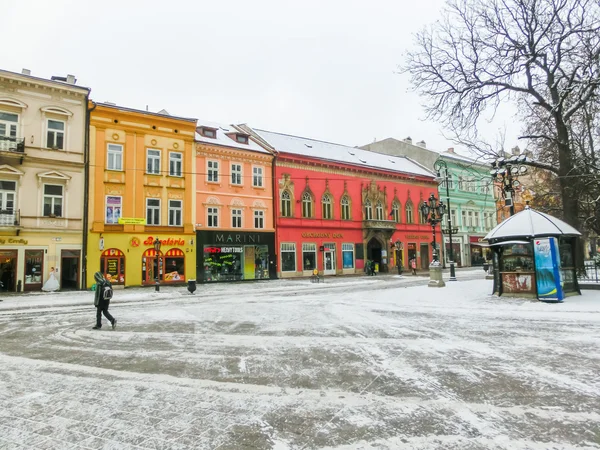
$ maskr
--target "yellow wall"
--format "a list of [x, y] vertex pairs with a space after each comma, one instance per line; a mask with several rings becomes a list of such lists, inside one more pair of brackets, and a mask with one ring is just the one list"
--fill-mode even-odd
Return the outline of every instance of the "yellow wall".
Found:
[[[102, 236], [104, 240], [104, 249], [119, 248], [126, 256], [126, 267], [125, 286], [142, 284], [141, 274], [142, 254], [149, 246], [144, 246], [143, 242], [150, 236], [157, 236], [161, 239], [176, 238], [186, 242], [186, 246], [178, 246], [185, 252], [186, 270], [186, 279], [195, 278], [196, 266], [192, 262], [193, 246], [189, 243], [195, 236], [194, 228], [195, 210], [193, 195], [195, 190], [194, 167], [194, 137], [196, 120], [160, 115], [103, 104], [97, 104], [91, 114], [90, 139], [90, 227], [88, 237], [87, 287], [93, 284], [93, 273], [100, 269], [100, 258], [99, 243]], [[122, 218], [146, 219], [146, 198], [160, 199], [160, 225], [131, 224], [111, 224], [106, 220], [107, 196], [121, 197]], [[107, 170], [107, 148], [110, 143], [123, 145], [123, 170]], [[179, 200], [183, 201], [182, 226], [168, 226], [168, 200]], [[147, 152], [149, 148], [161, 151], [160, 174], [147, 174]], [[169, 175], [169, 152], [178, 152], [183, 154], [182, 177]], [[132, 247], [129, 242], [135, 237], [142, 242], [141, 247]], [[167, 245], [160, 249], [164, 254], [171, 248]]]

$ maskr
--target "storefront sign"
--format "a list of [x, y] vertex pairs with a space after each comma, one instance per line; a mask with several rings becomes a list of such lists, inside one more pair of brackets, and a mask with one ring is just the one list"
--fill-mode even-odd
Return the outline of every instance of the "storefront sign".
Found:
[[[161, 245], [172, 246], [184, 246], [185, 244], [185, 240], [181, 238], [168, 238], [166, 239], [158, 239], [161, 243]], [[152, 246], [154, 243], [155, 238], [153, 236], [149, 236], [143, 243], [144, 246]]]
[[430, 237], [426, 235], [406, 235], [406, 238], [409, 239], [427, 239]]
[[479, 243], [483, 242], [483, 237], [473, 236], [469, 236], [469, 241], [472, 243]]
[[5, 238], [0, 238], [0, 245], [8, 244], [19, 245], [26, 245], [28, 244], [28, 240], [23, 239]]
[[260, 243], [260, 234], [243, 234], [223, 233], [215, 234], [215, 242], [220, 243]]
[[305, 238], [343, 238], [343, 234], [342, 233], [338, 233], [316, 232], [305, 232], [300, 235]]
[[205, 253], [242, 253], [243, 251], [243, 247], [216, 247], [212, 246], [214, 247], [205, 247], [204, 250]]
[[118, 224], [132, 224], [137, 225], [135, 224], [144, 225], [146, 224], [146, 219], [144, 218], [127, 218], [119, 217], [118, 220]]

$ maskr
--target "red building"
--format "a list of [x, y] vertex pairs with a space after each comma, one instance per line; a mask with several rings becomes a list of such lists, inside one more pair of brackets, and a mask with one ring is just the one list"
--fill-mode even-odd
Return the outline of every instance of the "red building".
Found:
[[276, 230], [277, 272], [279, 277], [310, 276], [315, 269], [322, 275], [363, 273], [366, 260], [372, 260], [380, 272], [394, 271], [398, 262], [407, 269], [410, 257], [416, 257], [418, 267], [427, 268], [431, 259], [431, 226], [423, 222], [420, 211], [421, 202], [437, 192], [437, 185], [431, 172], [408, 158], [391, 156], [325, 142], [243, 127], [275, 153], [273, 187]]

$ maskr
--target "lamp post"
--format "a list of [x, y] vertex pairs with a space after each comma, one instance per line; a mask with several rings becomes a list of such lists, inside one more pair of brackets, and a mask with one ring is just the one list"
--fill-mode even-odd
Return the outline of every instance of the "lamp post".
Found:
[[521, 185], [517, 178], [520, 175], [524, 175], [527, 171], [527, 166], [522, 164], [527, 161], [526, 155], [514, 155], [507, 159], [503, 157], [499, 158], [492, 163], [492, 169], [489, 171], [493, 181], [499, 183], [501, 186], [503, 197], [505, 197], [505, 206], [509, 206], [511, 216], [515, 214], [514, 201], [514, 196], [515, 188]]
[[442, 278], [441, 266], [438, 257], [435, 228], [438, 223], [441, 222], [442, 218], [446, 211], [446, 205], [441, 201], [438, 202], [436, 197], [432, 193], [427, 201], [423, 202], [421, 206], [421, 211], [425, 220], [431, 224], [433, 237], [432, 244], [433, 248], [432, 253], [432, 260], [429, 266], [430, 274], [430, 280], [428, 285], [431, 287], [444, 287], [445, 285]]
[[157, 236], [153, 242], [153, 246], [156, 253], [157, 265], [155, 273], [155, 292], [159, 292], [160, 288], [160, 271], [161, 261], [160, 257], [161, 243]]
[[402, 273], [402, 269], [403, 269], [401, 257], [401, 253], [400, 253], [403, 247], [403, 245], [401, 241], [400, 240], [396, 240], [393, 244], [395, 249], [396, 258], [396, 262], [398, 273], [400, 276]]
[[[445, 170], [444, 171], [444, 180], [446, 187], [448, 218], [448, 224], [447, 233], [449, 237], [449, 244], [450, 248], [449, 253], [450, 275], [449, 281], [456, 281], [455, 266], [453, 250], [452, 234], [458, 232], [458, 228], [453, 228], [451, 211], [450, 207], [449, 184], [449, 180], [447, 164], [444, 160], [438, 159], [434, 164], [434, 169], [436, 170], [438, 178], [441, 178], [441, 169]], [[444, 232], [442, 229], [442, 235]]]

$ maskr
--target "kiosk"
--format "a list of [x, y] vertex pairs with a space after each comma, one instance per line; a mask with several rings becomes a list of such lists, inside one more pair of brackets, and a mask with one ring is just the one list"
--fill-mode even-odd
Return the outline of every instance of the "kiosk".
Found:
[[577, 281], [574, 256], [576, 239], [582, 234], [561, 220], [526, 206], [524, 210], [510, 217], [499, 224], [485, 236], [493, 252], [494, 294], [502, 296], [530, 297], [545, 301], [562, 302], [567, 295], [581, 295]]

